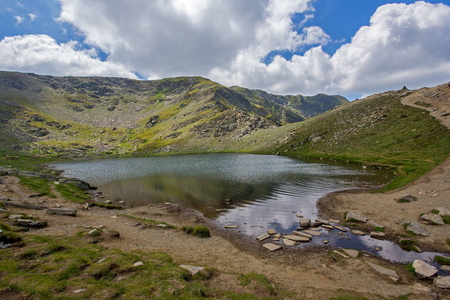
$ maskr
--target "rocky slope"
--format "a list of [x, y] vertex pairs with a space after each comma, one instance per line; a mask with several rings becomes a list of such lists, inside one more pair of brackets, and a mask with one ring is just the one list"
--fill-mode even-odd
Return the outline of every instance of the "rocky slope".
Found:
[[[106, 154], [177, 152], [222, 151], [236, 148], [234, 141], [259, 130], [305, 120], [301, 107], [291, 105], [289, 101], [280, 101], [287, 97], [264, 94], [260, 91], [248, 92], [225, 87], [201, 77], [183, 77], [152, 81], [142, 81], [119, 78], [77, 77], [57, 77], [7, 72], [0, 72], [0, 130], [2, 134], [1, 140], [4, 145], [29, 151], [39, 154], [55, 156], [80, 156]], [[305, 100], [305, 115], [317, 114], [346, 102], [342, 97], [321, 95], [321, 101]], [[322, 98], [329, 99], [325, 106]]]

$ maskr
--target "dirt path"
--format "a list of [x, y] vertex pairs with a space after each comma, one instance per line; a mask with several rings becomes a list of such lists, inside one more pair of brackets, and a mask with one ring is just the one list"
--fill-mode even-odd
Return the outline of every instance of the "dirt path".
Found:
[[[102, 226], [107, 230], [114, 230], [120, 232], [121, 239], [105, 239], [100, 243], [106, 247], [130, 251], [135, 249], [165, 252], [172, 256], [177, 263], [197, 265], [214, 268], [226, 273], [256, 273], [263, 274], [274, 284], [283, 290], [296, 293], [286, 295], [285, 298], [326, 299], [343, 295], [362, 295], [372, 299], [392, 298], [407, 294], [414, 294], [408, 299], [429, 299], [429, 292], [438, 292], [430, 280], [418, 282], [403, 266], [389, 263], [368, 255], [352, 259], [333, 258], [329, 253], [332, 248], [311, 248], [307, 250], [296, 250], [287, 248], [274, 252], [270, 252], [264, 249], [261, 244], [234, 231], [227, 231], [204, 218], [197, 212], [174, 205], [157, 205], [127, 209], [122, 211], [110, 210], [95, 207], [85, 211], [80, 204], [67, 203], [63, 200], [43, 197], [28, 198], [34, 192], [21, 188], [16, 177], [1, 177], [0, 198], [8, 198], [14, 202], [53, 207], [60, 205], [65, 208], [77, 209], [79, 214], [75, 217], [47, 215], [42, 211], [8, 207], [8, 211], [12, 214], [22, 212], [48, 221], [49, 226], [43, 229], [33, 230], [28, 234], [65, 235], [73, 235], [80, 231], [87, 231], [91, 228]], [[186, 225], [207, 224], [212, 230], [212, 238], [202, 239], [188, 235], [178, 229], [167, 229], [149, 228], [145, 229], [141, 226], [136, 226], [137, 221], [124, 216], [123, 214], [165, 222], [179, 227]], [[396, 270], [401, 279], [397, 284], [387, 277], [379, 274], [368, 266], [367, 262], [373, 262]], [[224, 277], [220, 277], [221, 284], [237, 284]]]

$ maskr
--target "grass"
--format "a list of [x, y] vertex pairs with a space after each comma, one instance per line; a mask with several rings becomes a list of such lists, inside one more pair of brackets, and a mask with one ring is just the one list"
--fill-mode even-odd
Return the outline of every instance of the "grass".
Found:
[[123, 206], [111, 204], [104, 203], [96, 201], [94, 201], [89, 205], [109, 209], [113, 209], [122, 210], [123, 208]]
[[[133, 299], [196, 299], [201, 298], [226, 299], [264, 299], [274, 296], [275, 287], [263, 276], [255, 273], [234, 275], [239, 285], [248, 287], [237, 291], [232, 285], [215, 284], [211, 279], [220, 275], [220, 271], [209, 272], [205, 275], [199, 276], [192, 276], [188, 271], [183, 269], [167, 254], [158, 252], [149, 253], [141, 251], [123, 252], [119, 250], [105, 248], [96, 244], [88, 243], [85, 237], [72, 236], [68, 237], [58, 237], [33, 235], [24, 237], [25, 245], [21, 248], [15, 248], [3, 249], [0, 258], [0, 289], [7, 288], [22, 294], [25, 298], [36, 299], [110, 299], [114, 298]], [[143, 262], [142, 266], [135, 266], [135, 262]], [[73, 292], [77, 290], [83, 290], [77, 294]]]
[[171, 229], [176, 229], [177, 227], [173, 225], [169, 224], [165, 222], [160, 222], [155, 220], [144, 218], [134, 216], [125, 214], [118, 215], [121, 216], [140, 222], [151, 227], [155, 227], [158, 225], [165, 225], [165, 226], [161, 228]]
[[38, 193], [43, 196], [48, 196], [52, 198], [56, 198], [56, 197], [52, 191], [48, 180], [38, 177], [29, 177], [19, 176], [20, 183], [26, 187]]
[[384, 232], [385, 229], [382, 227], [376, 227], [372, 230], [379, 232]]
[[435, 256], [434, 258], [435, 262], [439, 263], [441, 265], [450, 265], [450, 259], [449, 257], [439, 256]]
[[92, 196], [87, 192], [72, 184], [66, 184], [60, 183], [55, 185], [55, 188], [65, 200], [78, 203], [85, 203], [87, 199], [88, 200], [92, 199]]
[[409, 265], [408, 263], [405, 267], [407, 271], [413, 275], [416, 275], [416, 272], [414, 267], [413, 266], [411, 262]]
[[399, 243], [400, 247], [404, 250], [409, 251], [419, 252], [419, 251], [415, 245], [415, 242], [413, 240], [407, 239], [400, 239]]
[[210, 232], [209, 228], [203, 225], [200, 225], [196, 226], [182, 226], [181, 230], [182, 229], [185, 232], [189, 234], [203, 238], [211, 237], [210, 236]]

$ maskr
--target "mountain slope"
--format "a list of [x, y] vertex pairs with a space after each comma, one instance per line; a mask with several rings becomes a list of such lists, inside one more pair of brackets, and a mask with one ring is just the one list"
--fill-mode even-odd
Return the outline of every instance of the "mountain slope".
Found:
[[201, 77], [184, 77], [150, 81], [143, 81], [118, 78], [83, 77], [58, 77], [8, 72], [0, 72], [0, 105], [3, 123], [3, 143], [45, 155], [81, 156], [103, 154], [149, 153], [168, 152], [194, 152], [210, 150], [225, 151], [237, 140], [255, 131], [305, 120], [301, 113], [267, 100], [267, 106], [251, 101], [241, 93]]

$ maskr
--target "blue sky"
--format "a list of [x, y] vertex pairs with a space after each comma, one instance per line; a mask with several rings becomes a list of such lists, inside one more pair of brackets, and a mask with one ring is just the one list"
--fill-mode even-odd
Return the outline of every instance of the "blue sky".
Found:
[[150, 1], [123, 0], [0, 0], [0, 69], [53, 75], [104, 76], [115, 76], [144, 79], [155, 79], [178, 76], [203, 76], [228, 86], [235, 85], [264, 90], [279, 94], [301, 94], [310, 95], [318, 93], [339, 94], [352, 98], [403, 87], [415, 88], [440, 84], [450, 80], [450, 7], [449, 1], [317, 0], [154, 0]]

